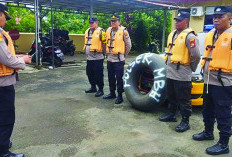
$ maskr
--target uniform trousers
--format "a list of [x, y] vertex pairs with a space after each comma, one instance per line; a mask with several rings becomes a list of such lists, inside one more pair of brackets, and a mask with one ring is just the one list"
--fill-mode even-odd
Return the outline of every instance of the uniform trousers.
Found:
[[125, 61], [115, 62], [111, 62], [107, 61], [108, 78], [110, 90], [111, 93], [114, 93], [116, 89], [116, 84], [117, 86], [117, 91], [120, 95], [124, 91], [123, 88], [123, 81], [124, 67]]
[[86, 73], [88, 77], [89, 83], [90, 83], [92, 88], [96, 88], [96, 84], [98, 86], [99, 90], [103, 90], [104, 84], [104, 76], [103, 71], [104, 67], [103, 65], [104, 59], [100, 59], [102, 60], [87, 60]]
[[204, 124], [207, 132], [213, 132], [213, 127], [216, 119], [217, 123], [217, 127], [219, 131], [220, 137], [230, 137], [231, 135], [231, 115], [232, 95], [232, 86], [224, 86], [226, 87], [213, 85], [208, 85], [208, 93], [205, 91], [207, 91], [207, 87], [205, 84], [204, 88], [203, 103], [203, 112], [202, 110]]
[[0, 87], [0, 154], [7, 152], [9, 148], [9, 144], [11, 135], [12, 134], [15, 121], [15, 108], [14, 104], [15, 100], [15, 92], [14, 87], [13, 85], [9, 85], [11, 86]]
[[179, 107], [181, 115], [187, 117], [191, 116], [192, 111], [191, 102], [191, 90], [192, 86], [191, 81], [180, 81], [167, 78], [167, 97], [169, 104], [169, 108], [171, 113], [176, 113], [176, 112]]

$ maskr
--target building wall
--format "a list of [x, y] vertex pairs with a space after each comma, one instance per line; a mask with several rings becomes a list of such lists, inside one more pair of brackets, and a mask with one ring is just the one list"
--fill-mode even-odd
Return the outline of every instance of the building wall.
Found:
[[[15, 42], [16, 48], [16, 52], [24, 53], [28, 53], [32, 45], [32, 41], [33, 42], [35, 38], [35, 34], [33, 33], [21, 33], [20, 31], [20, 38]], [[70, 33], [69, 38], [74, 41], [73, 42], [76, 47], [76, 52], [78, 52], [83, 51], [84, 41], [84, 34], [71, 34]]]
[[[194, 4], [190, 3], [187, 3], [182, 6], [184, 6], [188, 8], [190, 8], [196, 6], [203, 6], [205, 7], [214, 6], [231, 5], [232, 7], [232, 0], [217, 0], [219, 1], [206, 2], [202, 2], [192, 3]], [[202, 32], [203, 30], [205, 18], [205, 16], [201, 16], [199, 17], [191, 17], [190, 20], [190, 27], [197, 32]], [[176, 29], [175, 28], [175, 22], [173, 19], [172, 23], [172, 30]], [[173, 18], [177, 15], [177, 10], [174, 10], [173, 13]]]
[[187, 7], [191, 5], [192, 6], [217, 6], [228, 5], [232, 5], [232, 1], [230, 0], [216, 0], [218, 1], [204, 2], [199, 2], [192, 4], [194, 5], [188, 4], [186, 2], [185, 6], [187, 6]]

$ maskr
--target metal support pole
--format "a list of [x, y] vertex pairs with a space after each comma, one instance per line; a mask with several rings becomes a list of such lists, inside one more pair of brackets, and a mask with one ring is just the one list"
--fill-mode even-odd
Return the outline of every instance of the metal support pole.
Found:
[[53, 1], [52, 0], [50, 1], [51, 5], [51, 32], [52, 46], [52, 66], [54, 70], [54, 36], [53, 31], [54, 27], [53, 14]]
[[39, 5], [39, 13], [40, 17], [39, 15], [40, 19], [39, 17], [40, 23], [40, 31], [42, 34], [42, 15], [41, 17], [42, 13], [42, 5]]
[[94, 17], [93, 16], [93, 0], [90, 0], [90, 18]]
[[164, 9], [164, 15], [163, 28], [162, 41], [162, 52], [164, 52], [165, 48], [164, 50], [165, 45], [164, 47], [165, 43], [165, 35], [167, 20], [167, 11], [168, 10]]
[[36, 57], [36, 66], [37, 66], [41, 65], [40, 49], [40, 45], [39, 32], [39, 17], [38, 4], [38, 0], [35, 0], [34, 8], [35, 10], [35, 35], [36, 51], [35, 53]]

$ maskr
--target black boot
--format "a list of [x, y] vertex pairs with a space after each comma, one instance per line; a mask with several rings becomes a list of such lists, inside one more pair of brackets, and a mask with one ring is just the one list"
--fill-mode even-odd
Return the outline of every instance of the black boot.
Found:
[[195, 134], [192, 136], [193, 140], [199, 141], [210, 140], [214, 140], [214, 136], [213, 134], [214, 128], [214, 124], [204, 124], [205, 126], [205, 130], [203, 132], [196, 134]]
[[99, 97], [103, 95], [104, 95], [104, 94], [103, 90], [98, 90], [96, 94], [95, 93], [95, 97]]
[[115, 101], [115, 104], [119, 104], [123, 102], [122, 92], [118, 92], [118, 96]]
[[25, 157], [24, 154], [16, 154], [10, 152], [10, 151], [6, 152], [8, 153], [0, 154], [0, 157]]
[[115, 92], [111, 92], [108, 94], [103, 96], [103, 99], [111, 99], [116, 98]]
[[229, 145], [228, 147], [229, 140], [229, 136], [220, 136], [219, 142], [215, 145], [207, 148], [206, 151], [207, 154], [214, 155], [226, 154], [229, 153]]
[[85, 93], [93, 93], [97, 92], [96, 87], [94, 87], [96, 88], [92, 87], [90, 88], [86, 90], [85, 89]]
[[123, 100], [122, 96], [118, 96], [116, 100], [115, 99], [115, 104], [119, 104], [123, 102]]
[[177, 131], [175, 132], [184, 132], [190, 129], [189, 121], [189, 117], [185, 116], [183, 116], [182, 119], [181, 123], [177, 126], [175, 130]]
[[12, 142], [10, 140], [8, 148], [10, 149], [12, 146]]
[[210, 140], [214, 140], [214, 136], [213, 133], [209, 133], [204, 131], [203, 132], [196, 134], [195, 134], [192, 136], [193, 140], [199, 141]]
[[166, 122], [177, 122], [176, 117], [174, 113], [168, 113], [164, 115], [159, 117], [159, 121]]

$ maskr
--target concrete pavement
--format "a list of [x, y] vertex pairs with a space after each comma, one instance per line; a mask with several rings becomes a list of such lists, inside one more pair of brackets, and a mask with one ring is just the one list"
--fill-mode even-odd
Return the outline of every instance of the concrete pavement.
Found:
[[[159, 111], [148, 113], [138, 111], [132, 108], [124, 96], [124, 103], [119, 105], [115, 105], [113, 100], [106, 100], [94, 97], [94, 94], [87, 94], [83, 91], [89, 86], [85, 72], [85, 55], [75, 55], [73, 59], [76, 64], [72, 66], [50, 70], [44, 69], [38, 70], [28, 67], [25, 71], [20, 73], [20, 80], [16, 86], [16, 123], [12, 138], [13, 146], [11, 152], [23, 153], [28, 157], [208, 157], [205, 153], [205, 148], [216, 143], [218, 139], [218, 131], [215, 132], [216, 139], [213, 141], [197, 142], [192, 140], [190, 136], [203, 130], [203, 126], [201, 112], [201, 108], [194, 108], [192, 117], [190, 119], [191, 128], [189, 131], [182, 133], [175, 132], [175, 126], [179, 124], [180, 116], [177, 123], [164, 123], [157, 120], [159, 116], [166, 112], [165, 107], [161, 107]], [[105, 86], [104, 90], [107, 95], [108, 92], [107, 71], [105, 65]], [[223, 156], [232, 156], [231, 154]]]

